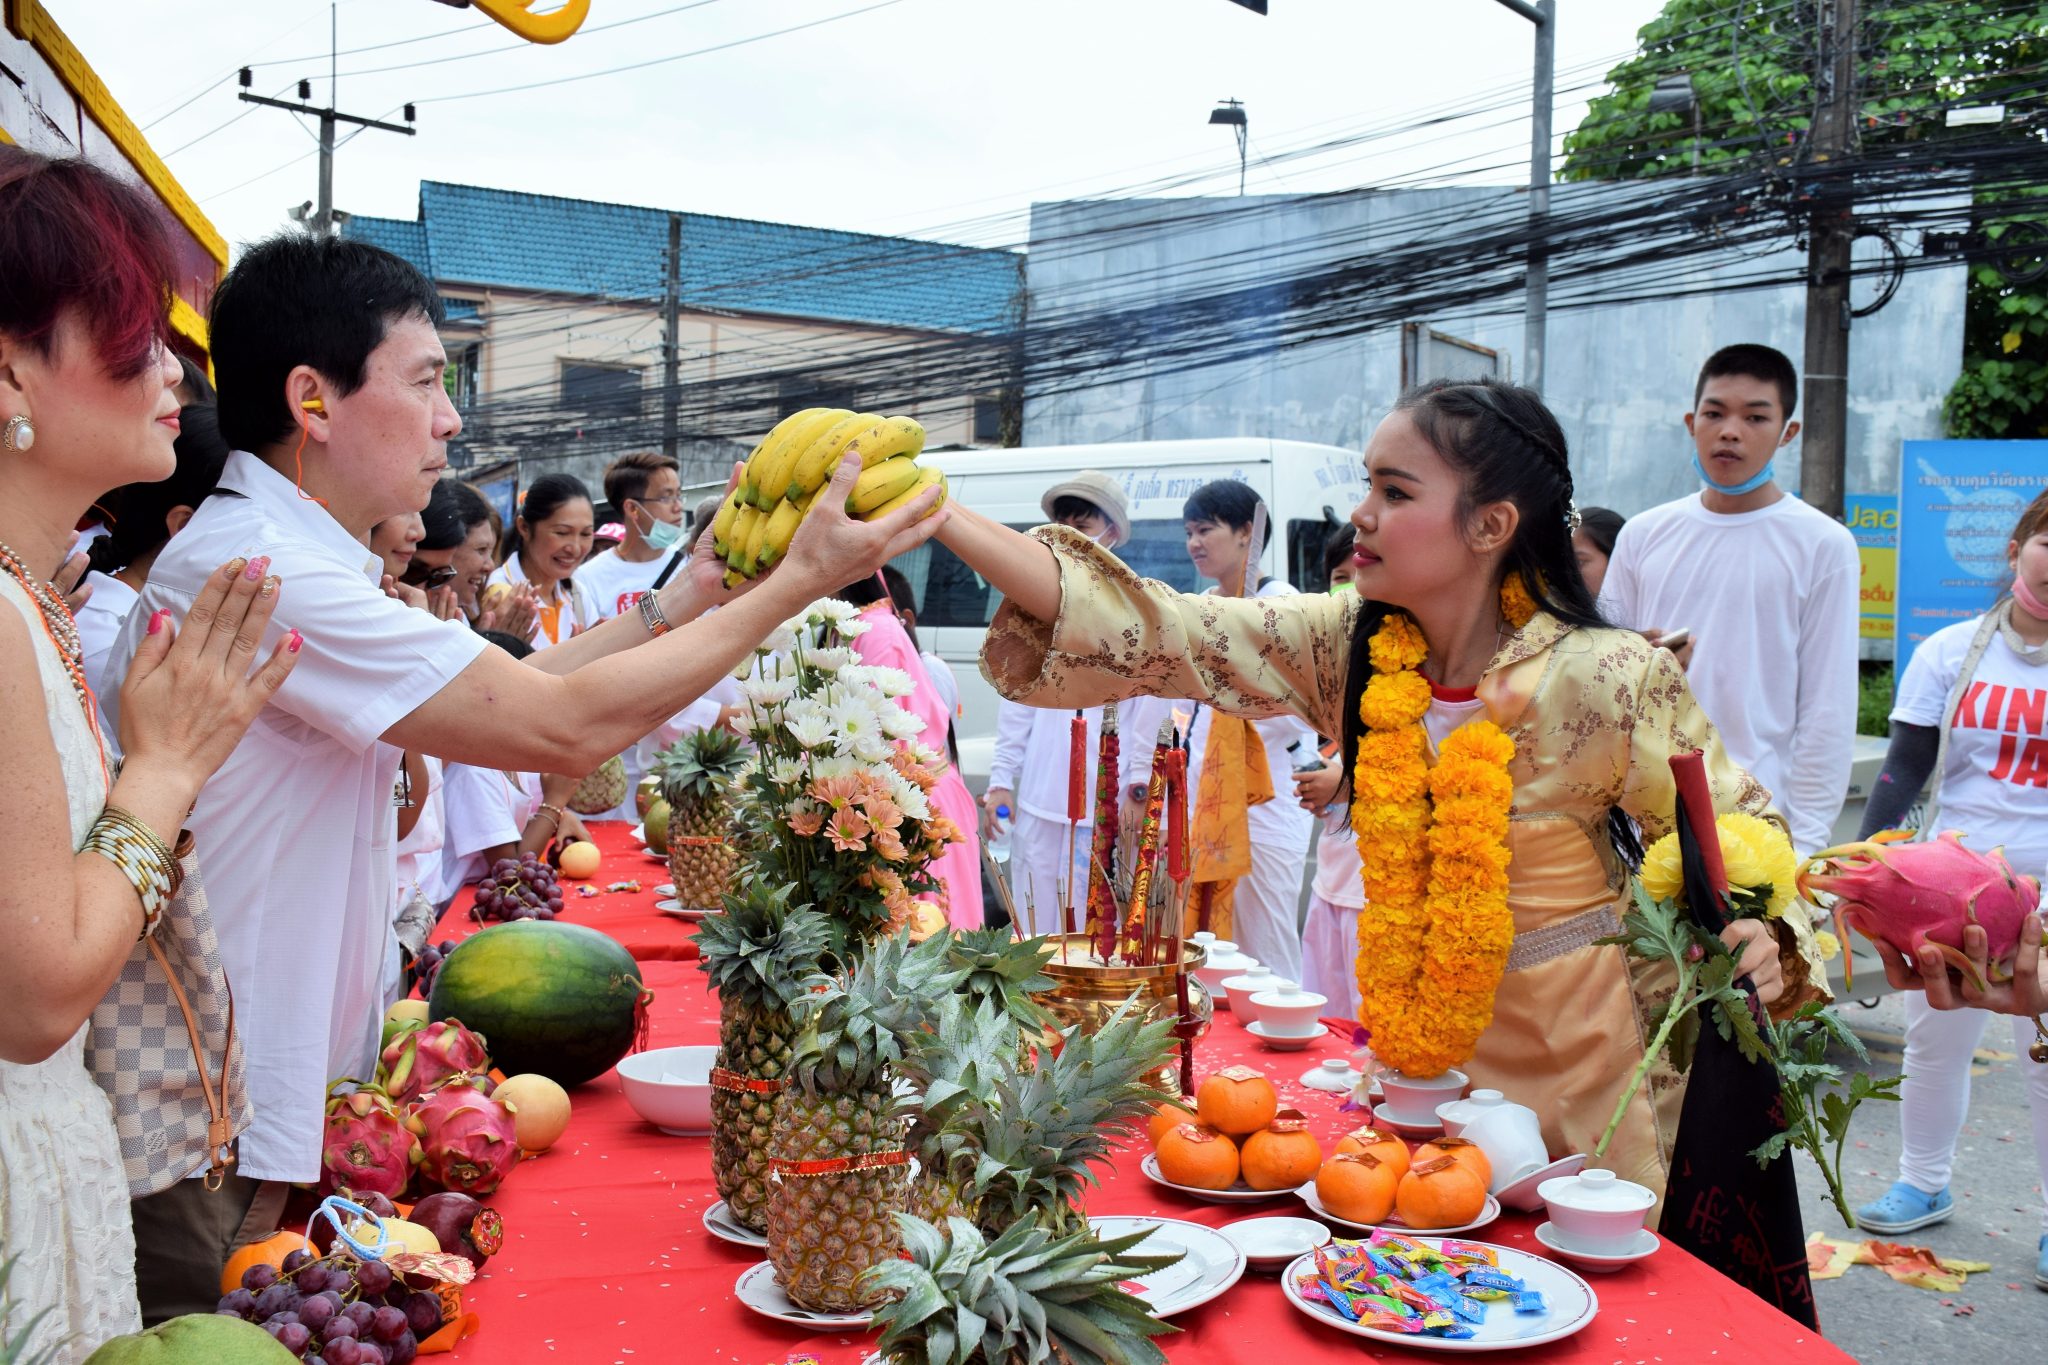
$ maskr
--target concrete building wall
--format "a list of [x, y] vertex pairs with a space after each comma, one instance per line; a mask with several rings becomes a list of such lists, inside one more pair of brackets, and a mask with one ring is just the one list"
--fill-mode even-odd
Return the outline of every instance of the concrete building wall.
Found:
[[[1438, 188], [1329, 196], [1051, 203], [1034, 206], [1027, 270], [1032, 325], [1092, 310], [1132, 306], [1315, 270], [1428, 238], [1456, 236], [1462, 221], [1520, 199], [1516, 191], [1490, 188]], [[1658, 271], [1657, 291], [1690, 296], [1554, 310], [1549, 318], [1546, 396], [1570, 440], [1578, 502], [1633, 513], [1697, 489], [1681, 415], [1689, 408], [1698, 366], [1714, 348], [1741, 340], [1770, 344], [1801, 361], [1805, 294], [1797, 285], [1737, 290], [1741, 280], [1798, 267], [1804, 254], [1787, 251], [1761, 258], [1728, 256]], [[1249, 435], [1323, 442], [1359, 450], [1401, 387], [1399, 327], [1391, 327], [1179, 373], [1051, 393], [1026, 378], [1025, 445]], [[1960, 264], [1910, 272], [1887, 308], [1853, 324], [1846, 489], [1852, 492], [1896, 492], [1900, 441], [1941, 435], [1940, 404], [1960, 370], [1966, 275]], [[1518, 293], [1489, 312], [1422, 314], [1433, 327], [1505, 352], [1519, 375], [1524, 330]], [[1800, 483], [1797, 442], [1779, 460], [1779, 478], [1792, 488]], [[1629, 279], [1629, 293], [1644, 287], [1640, 270]], [[1609, 192], [1604, 187], [1571, 187], [1574, 194]], [[1553, 302], [1573, 292], [1553, 284]]]

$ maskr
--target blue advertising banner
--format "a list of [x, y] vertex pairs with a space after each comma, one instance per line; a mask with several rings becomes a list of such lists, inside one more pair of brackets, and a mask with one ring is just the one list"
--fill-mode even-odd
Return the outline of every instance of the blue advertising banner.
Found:
[[1902, 451], [1897, 602], [1897, 668], [1901, 676], [1916, 646], [1938, 630], [1987, 611], [2011, 578], [2006, 553], [2012, 530], [2025, 506], [2048, 485], [2048, 441], [1908, 441]]
[[1844, 522], [1854, 536], [1858, 547], [1860, 567], [1860, 637], [1868, 639], [1894, 639], [1898, 567], [1898, 499], [1892, 496], [1850, 493], [1845, 495]]

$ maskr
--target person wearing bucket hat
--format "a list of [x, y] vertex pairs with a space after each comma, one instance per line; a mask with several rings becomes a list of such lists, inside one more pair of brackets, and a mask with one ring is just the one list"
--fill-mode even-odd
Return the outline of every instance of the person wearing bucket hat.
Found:
[[[1091, 707], [1079, 712], [1040, 709], [1003, 699], [998, 708], [996, 747], [982, 807], [983, 838], [993, 839], [1001, 822], [1011, 825], [1011, 853], [1008, 870], [1013, 902], [1027, 934], [1055, 933], [1061, 929], [1061, 906], [1073, 903], [1077, 925], [1084, 920], [1088, 864], [1092, 841], [1095, 765], [1100, 739], [1102, 707]], [[1055, 523], [1074, 528], [1111, 551], [1128, 542], [1131, 532], [1129, 505], [1121, 485], [1105, 473], [1088, 469], [1051, 486], [1040, 499], [1043, 512]], [[1069, 864], [1066, 779], [1072, 715], [1084, 715], [1088, 728], [1088, 783], [1084, 807], [1091, 817], [1078, 827]]]
[[1122, 486], [1107, 474], [1093, 470], [1085, 470], [1049, 488], [1042, 496], [1041, 508], [1050, 521], [1078, 529], [1108, 549], [1114, 550], [1128, 542], [1132, 530], [1128, 501]]

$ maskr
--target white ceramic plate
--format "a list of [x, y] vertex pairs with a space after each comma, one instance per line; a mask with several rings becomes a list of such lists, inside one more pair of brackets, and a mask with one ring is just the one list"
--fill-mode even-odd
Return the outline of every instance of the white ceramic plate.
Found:
[[1169, 1317], [1215, 1299], [1236, 1284], [1246, 1270], [1247, 1258], [1233, 1242], [1216, 1229], [1188, 1221], [1144, 1216], [1099, 1216], [1087, 1220], [1099, 1237], [1115, 1237], [1146, 1230], [1152, 1234], [1136, 1247], [1133, 1254], [1165, 1255], [1180, 1252], [1183, 1258], [1171, 1266], [1127, 1283], [1126, 1287], [1148, 1304], [1159, 1318]]
[[1320, 1029], [1312, 1034], [1296, 1036], [1269, 1033], [1261, 1020], [1246, 1025], [1246, 1031], [1260, 1040], [1263, 1045], [1276, 1051], [1296, 1051], [1304, 1049], [1329, 1037], [1327, 1030]]
[[660, 897], [671, 898], [676, 895], [676, 889], [673, 883], [662, 883], [653, 888], [655, 894]]
[[1313, 1220], [1289, 1217], [1254, 1217], [1223, 1225], [1218, 1231], [1240, 1249], [1254, 1269], [1273, 1270], [1281, 1268], [1303, 1253], [1328, 1243], [1332, 1235], [1329, 1228]]
[[1524, 1281], [1528, 1288], [1543, 1294], [1547, 1312], [1541, 1315], [1519, 1315], [1508, 1300], [1488, 1303], [1484, 1323], [1472, 1324], [1476, 1335], [1463, 1339], [1404, 1334], [1345, 1321], [1333, 1308], [1302, 1298], [1296, 1285], [1298, 1276], [1315, 1273], [1312, 1253], [1298, 1258], [1283, 1271], [1282, 1287], [1289, 1303], [1312, 1319], [1343, 1332], [1416, 1350], [1463, 1353], [1517, 1349], [1563, 1339], [1583, 1330], [1597, 1316], [1599, 1300], [1589, 1284], [1579, 1275], [1546, 1259], [1503, 1246], [1488, 1244], [1498, 1257], [1500, 1270]]
[[766, 1236], [754, 1232], [738, 1222], [732, 1215], [727, 1201], [719, 1200], [707, 1208], [702, 1217], [704, 1227], [715, 1237], [733, 1244], [754, 1249], [764, 1249], [767, 1245]]
[[644, 847], [646, 844], [644, 824], [636, 824], [630, 832], [633, 839]]
[[1540, 1184], [1550, 1179], [1576, 1175], [1585, 1167], [1588, 1159], [1584, 1154], [1575, 1154], [1546, 1165], [1514, 1182], [1499, 1192], [1499, 1198], [1506, 1206], [1527, 1212], [1535, 1212], [1544, 1208], [1544, 1202], [1539, 1191]]
[[1290, 1195], [1290, 1190], [1258, 1191], [1240, 1184], [1222, 1190], [1206, 1189], [1187, 1186], [1167, 1180], [1161, 1172], [1155, 1154], [1149, 1154], [1141, 1161], [1141, 1172], [1155, 1183], [1205, 1201], [1223, 1203], [1244, 1203], [1268, 1201]]
[[1572, 1249], [1559, 1241], [1552, 1223], [1544, 1221], [1533, 1230], [1537, 1240], [1549, 1251], [1596, 1273], [1613, 1272], [1652, 1256], [1662, 1245], [1656, 1234], [1645, 1227], [1641, 1230], [1634, 1246], [1626, 1252], [1618, 1255], [1594, 1254]]
[[775, 1321], [808, 1328], [867, 1329], [871, 1324], [871, 1314], [867, 1312], [848, 1314], [814, 1313], [796, 1306], [788, 1297], [779, 1283], [772, 1262], [763, 1261], [747, 1269], [736, 1281], [735, 1294], [744, 1305], [756, 1312]]
[[1443, 1123], [1433, 1114], [1426, 1117], [1403, 1116], [1384, 1104], [1375, 1104], [1371, 1111], [1373, 1126], [1391, 1129], [1403, 1135], [1431, 1136], [1443, 1133]]
[[[1405, 1235], [1414, 1235], [1417, 1231], [1393, 1214], [1382, 1224], [1361, 1224], [1335, 1216], [1322, 1205], [1312, 1180], [1295, 1191], [1318, 1218], [1335, 1227], [1349, 1231], [1370, 1232], [1379, 1227]], [[1483, 1227], [1498, 1219], [1502, 1211], [1500, 1202], [1489, 1194], [1485, 1207], [1477, 1219], [1457, 1227], [1427, 1229], [1429, 1236], [1453, 1236]]]
[[702, 919], [707, 912], [702, 910], [684, 907], [674, 898], [657, 900], [656, 909], [662, 913], [679, 918], [692, 921]]

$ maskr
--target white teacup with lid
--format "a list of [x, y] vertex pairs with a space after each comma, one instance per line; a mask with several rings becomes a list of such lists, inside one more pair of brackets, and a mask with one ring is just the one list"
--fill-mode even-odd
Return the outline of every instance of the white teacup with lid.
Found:
[[1227, 995], [1227, 1007], [1248, 1024], [1260, 1018], [1251, 1002], [1252, 996], [1260, 992], [1276, 988], [1282, 980], [1265, 964], [1255, 963], [1252, 967], [1223, 981], [1222, 986]]
[[[1475, 1091], [1467, 1102], [1472, 1106], [1464, 1118], [1461, 1135], [1476, 1144], [1487, 1155], [1493, 1174], [1489, 1192], [1496, 1194], [1549, 1164], [1550, 1159], [1538, 1114], [1531, 1108], [1505, 1099], [1497, 1092]], [[1492, 1099], [1481, 1102], [1481, 1095], [1491, 1095]]]
[[1309, 1037], [1322, 1031], [1320, 1016], [1328, 1001], [1326, 996], [1304, 990], [1294, 982], [1282, 980], [1274, 988], [1254, 995], [1251, 1000], [1261, 1026], [1267, 1034], [1278, 1037]]
[[1596, 1256], [1619, 1256], [1628, 1254], [1638, 1243], [1648, 1211], [1657, 1202], [1654, 1193], [1642, 1185], [1619, 1179], [1611, 1170], [1587, 1169], [1577, 1175], [1544, 1180], [1538, 1191], [1546, 1206], [1554, 1237], [1563, 1248]]
[[1446, 1137], [1463, 1137], [1466, 1126], [1479, 1116], [1480, 1112], [1506, 1102], [1502, 1091], [1488, 1088], [1476, 1088], [1466, 1097], [1445, 1102], [1436, 1106], [1436, 1115], [1443, 1124]]
[[1327, 1058], [1300, 1077], [1300, 1084], [1307, 1089], [1348, 1095], [1354, 1089], [1360, 1073], [1347, 1058]]
[[1218, 1007], [1225, 1007], [1227, 1003], [1225, 983], [1228, 978], [1245, 973], [1258, 964], [1256, 959], [1240, 952], [1236, 944], [1230, 940], [1212, 938], [1208, 944], [1206, 960], [1194, 973]]

